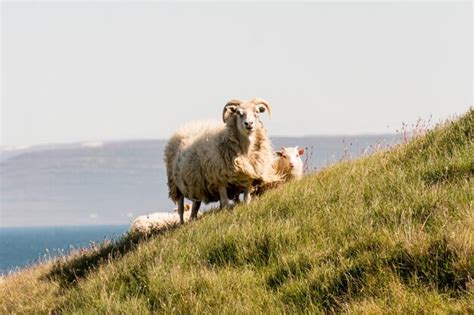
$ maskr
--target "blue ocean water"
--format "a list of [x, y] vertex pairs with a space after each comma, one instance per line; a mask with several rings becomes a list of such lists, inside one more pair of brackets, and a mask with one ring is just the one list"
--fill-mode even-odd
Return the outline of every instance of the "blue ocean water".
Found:
[[105, 226], [69, 226], [47, 227], [26, 227], [0, 228], [0, 274], [4, 274], [18, 267], [20, 268], [36, 262], [63, 254], [67, 254], [70, 250], [87, 247], [93, 242], [98, 243], [106, 240], [111, 240], [121, 237], [127, 230], [129, 225]]
[[[31, 262], [49, 255], [57, 255], [62, 250], [68, 250], [70, 246], [77, 247], [87, 246], [91, 241], [98, 242], [106, 238], [113, 238], [123, 233], [132, 219], [139, 215], [152, 212], [171, 212], [174, 206], [167, 196], [166, 177], [163, 156], [165, 140], [138, 140], [134, 141], [83, 143], [40, 146], [16, 150], [2, 149], [0, 159], [0, 272], [4, 272], [18, 266], [24, 266]], [[307, 151], [303, 157], [309, 171], [315, 170], [342, 159], [354, 158], [376, 147], [386, 147], [398, 142], [399, 138], [395, 135], [370, 135], [366, 136], [342, 136], [278, 137], [272, 138], [274, 147], [295, 146], [306, 147]]]

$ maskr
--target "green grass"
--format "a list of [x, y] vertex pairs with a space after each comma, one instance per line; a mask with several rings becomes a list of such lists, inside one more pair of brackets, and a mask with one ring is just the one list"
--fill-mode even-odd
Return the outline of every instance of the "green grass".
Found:
[[353, 161], [344, 161], [270, 192], [248, 206], [237, 206], [231, 211], [221, 211], [204, 215], [201, 219], [181, 227], [171, 226], [146, 237], [127, 235], [117, 242], [106, 244], [19, 272], [0, 281], [0, 312], [11, 313], [152, 313], [315, 313], [327, 312], [374, 313], [473, 313], [474, 229], [473, 195], [474, 191], [474, 109], [454, 122], [449, 122], [388, 151], [381, 151]]

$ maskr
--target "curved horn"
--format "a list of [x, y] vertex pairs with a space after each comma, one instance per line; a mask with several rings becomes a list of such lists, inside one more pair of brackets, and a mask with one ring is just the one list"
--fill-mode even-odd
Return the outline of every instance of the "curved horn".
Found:
[[251, 101], [251, 102], [255, 104], [255, 105], [259, 105], [260, 104], [264, 105], [268, 112], [270, 119], [271, 117], [271, 107], [269, 103], [265, 100], [261, 98], [256, 98]]
[[241, 102], [242, 101], [238, 100], [233, 99], [235, 100], [230, 100], [224, 107], [222, 115], [223, 122], [225, 123], [226, 121], [226, 115], [227, 111], [230, 106], [237, 106], [241, 104]]

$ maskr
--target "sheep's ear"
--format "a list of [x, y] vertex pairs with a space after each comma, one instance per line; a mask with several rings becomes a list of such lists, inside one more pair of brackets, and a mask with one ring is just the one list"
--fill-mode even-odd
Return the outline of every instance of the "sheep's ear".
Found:
[[264, 113], [266, 110], [265, 106], [259, 106], [258, 105], [257, 110], [259, 113]]
[[304, 154], [305, 150], [304, 148], [300, 148], [298, 151], [298, 153], [300, 156]]
[[225, 123], [229, 117], [235, 113], [236, 113], [237, 109], [237, 106], [231, 105], [225, 107], [223, 113], [223, 122]]
[[242, 102], [239, 100], [230, 100], [224, 107], [222, 117], [224, 123], [226, 122], [230, 115], [236, 112], [237, 108], [237, 106]]
[[283, 152], [281, 151], [276, 151], [275, 154], [279, 157], [281, 157], [283, 154]]

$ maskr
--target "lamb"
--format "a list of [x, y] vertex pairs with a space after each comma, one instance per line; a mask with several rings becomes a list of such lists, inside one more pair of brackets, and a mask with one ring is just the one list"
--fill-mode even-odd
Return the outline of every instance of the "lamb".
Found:
[[231, 199], [242, 190], [244, 191], [244, 202], [249, 203], [251, 199], [250, 191], [254, 183], [269, 183], [279, 180], [272, 167], [273, 155], [270, 141], [259, 115], [267, 110], [271, 117], [271, 107], [267, 101], [258, 98], [250, 101], [231, 100], [224, 107], [222, 115], [223, 124], [214, 124], [203, 122], [191, 123], [178, 130], [167, 143], [164, 156], [168, 179], [169, 197], [178, 204], [178, 211], [181, 223], [183, 223], [184, 197], [192, 201], [191, 219], [195, 219], [202, 202], [207, 203], [219, 200], [221, 208], [229, 207], [229, 197]]
[[304, 153], [305, 149], [304, 148], [300, 148], [296, 147], [283, 147], [278, 151], [276, 153], [277, 157], [274, 161], [272, 165], [276, 172], [282, 176], [282, 181], [288, 181], [294, 179], [298, 180], [302, 178], [303, 172], [303, 162], [301, 157]]
[[[158, 228], [170, 224], [177, 223], [179, 220], [179, 216], [174, 213], [169, 213], [158, 212], [140, 216], [134, 219], [131, 224], [130, 231], [133, 232], [145, 233], [149, 231], [154, 228]], [[189, 204], [185, 204], [185, 211], [189, 210], [192, 206]], [[188, 214], [185, 218], [186, 222], [189, 218]]]

